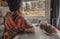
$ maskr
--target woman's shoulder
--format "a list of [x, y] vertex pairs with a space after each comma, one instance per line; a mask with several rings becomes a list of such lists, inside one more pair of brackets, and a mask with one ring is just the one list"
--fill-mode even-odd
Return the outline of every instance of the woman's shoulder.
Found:
[[12, 12], [7, 12], [5, 16], [5, 17], [12, 16]]

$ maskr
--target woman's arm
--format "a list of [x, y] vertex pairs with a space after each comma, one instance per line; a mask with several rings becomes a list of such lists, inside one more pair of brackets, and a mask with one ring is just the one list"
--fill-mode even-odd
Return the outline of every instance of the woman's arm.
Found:
[[33, 26], [29, 21], [24, 19], [25, 27], [28, 28], [31, 26]]

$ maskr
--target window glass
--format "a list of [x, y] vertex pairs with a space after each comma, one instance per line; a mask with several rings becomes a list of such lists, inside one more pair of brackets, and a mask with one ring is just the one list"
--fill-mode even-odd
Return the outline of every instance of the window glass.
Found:
[[25, 16], [45, 16], [45, 0], [40, 0], [38, 1], [29, 1], [23, 2], [25, 13], [24, 12]]

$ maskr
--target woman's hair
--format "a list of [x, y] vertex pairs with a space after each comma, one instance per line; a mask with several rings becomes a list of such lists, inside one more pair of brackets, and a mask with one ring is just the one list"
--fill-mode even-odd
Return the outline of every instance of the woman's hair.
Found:
[[23, 3], [22, 0], [6, 0], [7, 3], [9, 7], [10, 11], [16, 11], [21, 7]]

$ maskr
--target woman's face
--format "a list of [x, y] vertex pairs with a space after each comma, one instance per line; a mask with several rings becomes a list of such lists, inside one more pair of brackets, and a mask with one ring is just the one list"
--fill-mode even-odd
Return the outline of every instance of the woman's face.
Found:
[[21, 6], [18, 11], [18, 15], [22, 15], [24, 11], [24, 10], [23, 6]]

